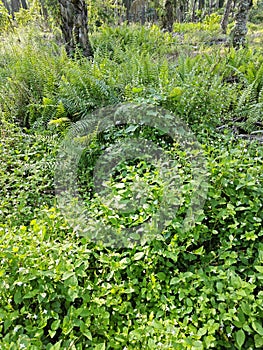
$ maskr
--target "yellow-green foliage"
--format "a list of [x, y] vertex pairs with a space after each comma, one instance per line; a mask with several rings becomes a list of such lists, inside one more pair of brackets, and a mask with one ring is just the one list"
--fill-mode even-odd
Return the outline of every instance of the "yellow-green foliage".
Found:
[[4, 32], [5, 32], [12, 27], [12, 23], [11, 16], [9, 15], [7, 10], [3, 4], [2, 0], [1, 2], [0, 0], [0, 34]]

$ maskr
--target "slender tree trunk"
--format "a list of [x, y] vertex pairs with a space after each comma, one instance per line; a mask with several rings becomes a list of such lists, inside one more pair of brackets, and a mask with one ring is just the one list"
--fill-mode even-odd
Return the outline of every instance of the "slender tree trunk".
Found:
[[21, 4], [23, 9], [28, 9], [28, 5], [26, 0], [21, 0]]
[[124, 0], [123, 2], [126, 9], [126, 19], [129, 23], [130, 19], [130, 14], [131, 0]]
[[209, 12], [208, 10], [209, 16], [212, 12], [213, 1], [211, 0], [209, 0]]
[[192, 22], [195, 22], [195, 14], [196, 8], [197, 0], [193, 0], [192, 15], [192, 20], [191, 18]]
[[14, 13], [19, 11], [20, 7], [20, 0], [11, 0], [11, 7], [10, 5], [11, 9], [11, 12], [13, 17], [14, 17]]
[[142, 8], [141, 14], [140, 18], [141, 16], [141, 24], [144, 25], [146, 20], [146, 9], [145, 4]]
[[167, 0], [165, 1], [164, 10], [164, 14], [162, 20], [162, 27], [170, 32], [172, 32], [174, 20], [173, 7], [173, 5], [171, 0]]
[[203, 0], [199, 0], [198, 7], [199, 10], [203, 10], [205, 6], [205, 1]]
[[187, 11], [186, 7], [188, 4], [188, 0], [185, 3], [185, 0], [174, 0], [173, 2], [174, 6], [175, 18], [179, 23], [183, 22], [185, 18], [185, 14]]
[[249, 13], [249, 11], [252, 6], [253, 5], [252, 0], [240, 0], [238, 12], [236, 16], [236, 22], [235, 26], [232, 31], [231, 34], [233, 46], [238, 49], [238, 48], [243, 47], [245, 46], [247, 30], [247, 24]]
[[223, 17], [221, 23], [221, 27], [223, 34], [227, 34], [226, 33], [228, 22], [229, 17], [231, 8], [232, 0], [227, 0], [227, 1]]
[[28, 8], [26, 0], [12, 0], [6, 1], [8, 0], [2, 0], [3, 4], [6, 8], [8, 11], [10, 15], [11, 13], [14, 19], [14, 14], [20, 10], [20, 8], [26, 9]]
[[59, 0], [61, 16], [61, 27], [65, 42], [66, 42], [66, 49], [68, 54], [71, 55], [75, 53], [77, 48], [81, 50], [83, 55], [87, 57], [92, 56], [92, 52], [88, 36], [88, 19], [87, 8], [85, 0]]

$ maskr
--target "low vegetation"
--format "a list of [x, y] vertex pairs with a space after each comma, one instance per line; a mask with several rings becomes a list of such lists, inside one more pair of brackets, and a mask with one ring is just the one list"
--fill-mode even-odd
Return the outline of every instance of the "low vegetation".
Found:
[[[263, 31], [259, 24], [250, 24], [249, 47], [237, 50], [230, 48], [219, 32], [220, 15], [207, 16], [202, 23], [174, 24], [174, 33], [165, 33], [156, 25], [123, 24], [115, 27], [103, 25], [89, 35], [94, 55], [93, 59], [78, 57], [68, 58], [61, 44], [59, 30], [48, 31], [32, 13], [12, 30], [3, 28], [0, 47], [0, 98], [1, 132], [0, 155], [1, 168], [0, 227], [0, 349], [99, 349], [259, 349], [263, 347], [263, 232], [262, 228], [263, 168], [262, 104], [263, 100], [263, 54], [252, 33]], [[93, 171], [98, 158], [107, 147], [127, 137], [146, 138], [164, 149], [164, 153], [178, 160], [182, 184], [180, 205], [175, 216], [160, 233], [150, 240], [119, 247], [111, 247], [80, 233], [70, 222], [58, 205], [55, 193], [54, 178], [59, 148], [71, 125], [86, 118], [92, 118], [97, 109], [128, 103], [160, 107], [179, 117], [191, 130], [202, 147], [207, 163], [208, 192], [205, 204], [198, 214], [195, 226], [186, 232], [180, 227], [190, 205], [192, 179], [186, 154], [177, 144], [160, 133], [145, 126], [127, 125], [113, 127], [101, 134], [95, 135], [84, 151], [78, 170], [79, 191], [92, 218], [119, 229], [147, 221], [162, 195], [162, 184], [153, 166], [140, 158], [120, 163], [108, 183], [114, 195], [124, 201], [133, 199], [133, 186], [139, 178], [147, 188], [148, 196], [141, 207], [131, 214], [122, 214], [101, 202], [94, 192]]]

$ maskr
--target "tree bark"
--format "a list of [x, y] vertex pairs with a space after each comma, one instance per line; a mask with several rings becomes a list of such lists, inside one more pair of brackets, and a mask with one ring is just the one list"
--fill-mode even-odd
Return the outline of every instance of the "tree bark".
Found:
[[203, 10], [205, 6], [205, 0], [199, 0], [198, 7], [199, 10]]
[[171, 0], [167, 0], [165, 1], [164, 10], [164, 14], [162, 20], [162, 27], [170, 32], [172, 32], [173, 28], [174, 19], [173, 8], [173, 4]]
[[124, 0], [123, 2], [126, 9], [126, 19], [129, 23], [130, 19], [130, 14], [131, 0]]
[[14, 13], [19, 11], [21, 5], [19, 0], [11, 0], [11, 10], [13, 15]]
[[191, 21], [194, 22], [195, 22], [196, 17], [195, 16], [197, 1], [198, 0], [193, 0], [192, 15]]
[[66, 48], [68, 55], [73, 56], [79, 48], [84, 56], [88, 57], [92, 56], [92, 51], [88, 36], [88, 17], [87, 8], [85, 0], [59, 0], [61, 17], [61, 27], [64, 38], [66, 44]]
[[246, 42], [247, 27], [247, 23], [249, 14], [249, 11], [252, 6], [253, 5], [252, 0], [240, 0], [238, 12], [236, 16], [236, 23], [231, 33], [232, 41], [233, 46], [236, 48], [244, 47]]
[[227, 1], [223, 17], [221, 23], [221, 27], [223, 34], [227, 34], [226, 33], [228, 22], [230, 12], [232, 3], [232, 0], [227, 0]]
[[21, 4], [23, 9], [28, 9], [27, 3], [26, 0], [21, 0]]

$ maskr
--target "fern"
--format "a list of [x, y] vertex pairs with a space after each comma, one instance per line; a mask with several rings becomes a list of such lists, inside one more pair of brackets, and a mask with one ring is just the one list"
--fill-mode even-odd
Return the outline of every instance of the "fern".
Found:
[[263, 103], [262, 99], [263, 91], [263, 62], [258, 70], [255, 78], [253, 82], [248, 85], [243, 92], [238, 100], [236, 113], [242, 120], [239, 126], [246, 131], [250, 132], [256, 129], [258, 124], [260, 126], [263, 119]]

